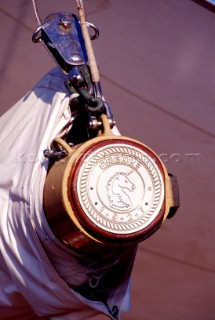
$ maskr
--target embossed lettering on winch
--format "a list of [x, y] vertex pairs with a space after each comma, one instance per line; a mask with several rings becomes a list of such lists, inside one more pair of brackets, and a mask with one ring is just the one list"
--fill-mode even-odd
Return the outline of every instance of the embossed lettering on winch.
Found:
[[152, 222], [158, 214], [162, 206], [164, 195], [164, 186], [162, 177], [159, 169], [151, 157], [143, 151], [133, 146], [123, 143], [117, 143], [102, 147], [90, 154], [85, 161], [82, 166], [78, 176], [78, 197], [83, 210], [90, 220], [95, 224], [102, 229], [113, 233], [124, 234], [130, 234], [141, 230]]

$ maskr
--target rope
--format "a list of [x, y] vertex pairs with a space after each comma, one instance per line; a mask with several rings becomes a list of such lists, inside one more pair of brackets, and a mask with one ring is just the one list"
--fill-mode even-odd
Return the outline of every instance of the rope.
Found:
[[88, 58], [88, 62], [90, 69], [93, 83], [99, 82], [99, 73], [98, 68], [95, 57], [90, 37], [88, 31], [86, 23], [85, 12], [83, 2], [82, 0], [76, 0], [77, 4], [77, 6], [80, 22], [82, 33], [84, 40], [87, 54]]

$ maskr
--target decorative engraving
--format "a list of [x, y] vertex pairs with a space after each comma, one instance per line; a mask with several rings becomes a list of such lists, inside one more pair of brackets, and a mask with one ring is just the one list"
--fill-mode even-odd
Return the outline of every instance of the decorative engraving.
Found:
[[107, 193], [109, 201], [109, 206], [112, 208], [121, 210], [124, 209], [128, 209], [132, 208], [132, 205], [131, 196], [129, 193], [133, 192], [136, 187], [135, 184], [130, 181], [128, 176], [134, 171], [131, 171], [127, 173], [127, 174], [123, 172], [118, 172], [111, 177], [108, 181], [107, 186]]
[[146, 153], [140, 149], [125, 143], [115, 143], [101, 147], [89, 154], [79, 171], [77, 184], [78, 190], [78, 197], [82, 208], [84, 212], [91, 221], [101, 229], [117, 234], [130, 234], [142, 230], [154, 220], [160, 211], [164, 197], [164, 183], [159, 169], [153, 159]]

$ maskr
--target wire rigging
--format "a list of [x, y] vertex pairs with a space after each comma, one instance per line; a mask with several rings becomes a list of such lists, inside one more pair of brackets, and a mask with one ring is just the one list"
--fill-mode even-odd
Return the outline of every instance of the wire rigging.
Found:
[[37, 21], [40, 27], [41, 24], [42, 26], [42, 21], [38, 10], [37, 1], [36, 0], [32, 0], [34, 11]]

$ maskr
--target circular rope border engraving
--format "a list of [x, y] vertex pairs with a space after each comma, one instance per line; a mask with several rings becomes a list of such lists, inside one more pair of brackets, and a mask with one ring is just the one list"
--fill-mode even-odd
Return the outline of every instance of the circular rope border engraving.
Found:
[[[87, 217], [98, 227], [106, 231], [116, 234], [130, 234], [145, 229], [156, 218], [160, 211], [164, 200], [164, 183], [162, 175], [157, 165], [152, 157], [142, 150], [132, 145], [124, 143], [113, 143], [99, 148], [88, 155], [82, 165], [79, 172], [77, 182], [77, 191], [80, 204]], [[109, 191], [110, 187], [112, 192], [111, 196]]]

